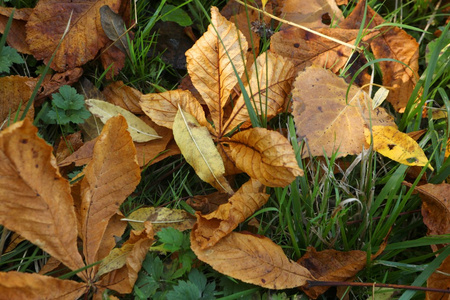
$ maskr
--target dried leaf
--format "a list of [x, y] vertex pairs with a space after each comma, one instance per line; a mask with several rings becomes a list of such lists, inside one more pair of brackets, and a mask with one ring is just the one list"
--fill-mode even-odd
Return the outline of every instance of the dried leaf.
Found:
[[129, 254], [133, 248], [133, 244], [126, 244], [120, 248], [116, 248], [111, 251], [108, 256], [105, 257], [100, 264], [96, 276], [101, 277], [101, 276], [114, 270], [122, 268], [126, 264], [126, 260]]
[[102, 239], [97, 256], [98, 260], [104, 259], [112, 250], [117, 244], [117, 239], [122, 236], [127, 226], [128, 225], [120, 220], [125, 216], [118, 210], [110, 219], [107, 226]]
[[58, 166], [60, 166], [60, 162], [67, 158], [69, 156], [75, 151], [79, 149], [83, 144], [81, 137], [81, 132], [79, 131], [73, 134], [67, 135], [63, 138], [64, 137], [61, 137], [58, 144], [55, 148], [55, 155]]
[[186, 202], [189, 205], [195, 210], [200, 212], [205, 215], [217, 210], [219, 206], [228, 202], [229, 195], [225, 193], [216, 192], [206, 195], [197, 195], [188, 199]]
[[234, 134], [225, 144], [230, 146], [227, 152], [238, 167], [255, 179], [258, 179], [263, 185], [274, 187], [283, 187], [289, 184], [298, 176], [302, 176], [303, 172], [299, 167], [293, 150], [288, 140], [279, 133], [262, 128], [255, 128]]
[[202, 96], [210, 111], [212, 119], [219, 133], [222, 133], [223, 117], [223, 107], [227, 104], [230, 93], [233, 88], [237, 83], [245, 68], [245, 61], [241, 52], [247, 50], [247, 43], [241, 32], [233, 24], [222, 17], [216, 7], [211, 7], [211, 20], [212, 24], [208, 26], [208, 30], [204, 34], [186, 54], [187, 60], [187, 68], [193, 84]]
[[218, 209], [210, 214], [204, 215], [197, 213], [197, 226], [194, 235], [198, 244], [201, 249], [209, 248], [213, 246], [220, 240], [234, 230], [238, 225], [244, 221], [260, 208], [267, 202], [269, 195], [265, 193], [265, 187], [258, 181], [254, 179], [250, 179], [248, 182], [241, 186], [241, 188], [229, 199], [228, 203], [220, 205]]
[[372, 101], [368, 95], [355, 86], [351, 87], [346, 101], [346, 95], [348, 84], [341, 78], [329, 71], [312, 65], [298, 75], [293, 85], [294, 118], [300, 143], [303, 138], [307, 141], [307, 146], [303, 151], [303, 156], [330, 156], [337, 151], [340, 156], [360, 154], [365, 143], [364, 124], [395, 126], [392, 118], [383, 108], [369, 109]]
[[[33, 90], [36, 83], [36, 79], [27, 77], [17, 76], [0, 77], [0, 129], [8, 126], [8, 116], [9, 118], [9, 123], [13, 123], [19, 105], [21, 105], [18, 118], [19, 120], [31, 96]], [[27, 114], [27, 118], [34, 119], [34, 107], [32, 104]]]
[[78, 282], [70, 280], [63, 280], [48, 276], [11, 271], [9, 272], [0, 272], [0, 294], [2, 298], [7, 299], [70, 299], [77, 299], [83, 295], [89, 288], [86, 283]]
[[135, 114], [144, 114], [139, 104], [140, 97], [143, 96], [141, 92], [133, 88], [126, 85], [121, 81], [116, 81], [107, 86], [103, 91], [103, 95], [104, 95], [108, 102], [121, 107]]
[[[428, 278], [427, 283], [427, 287], [430, 288], [443, 289], [448, 290], [450, 287], [450, 278], [448, 275], [450, 272], [450, 257], [446, 257], [438, 269]], [[450, 296], [447, 292], [446, 294], [434, 292], [426, 292], [426, 300], [450, 300]]]
[[119, 10], [120, 0], [88, 0], [81, 3], [77, 3], [77, 9], [73, 9], [74, 3], [70, 0], [64, 0], [56, 2], [52, 0], [41, 0], [37, 4], [32, 13], [26, 26], [27, 30], [27, 43], [29, 44], [31, 52], [36, 59], [44, 59], [44, 63], [47, 63], [58, 45], [69, 21], [70, 16], [72, 15], [69, 30], [61, 44], [51, 65], [54, 70], [61, 72], [83, 65], [88, 61], [93, 59], [108, 40], [101, 26], [99, 8], [107, 4], [115, 11]]
[[52, 75], [47, 75], [35, 100], [36, 105], [41, 105], [45, 98], [46, 98], [55, 92], [57, 92], [60, 87], [64, 85], [71, 85], [79, 80], [83, 73], [83, 68], [74, 68], [76, 69], [71, 69], [63, 73], [56, 73]]
[[187, 162], [192, 166], [199, 177], [204, 181], [212, 185], [219, 190], [225, 191], [230, 194], [234, 193], [224, 176], [225, 168], [221, 157], [215, 146], [210, 134], [206, 127], [202, 127], [193, 116], [184, 111], [179, 107], [178, 111], [173, 124], [173, 131], [175, 140]]
[[[289, 98], [292, 81], [294, 80], [294, 68], [292, 63], [286, 59], [270, 52], [266, 52], [268, 55], [260, 55], [256, 60], [250, 71], [250, 76], [249, 83], [246, 87], [247, 94], [253, 99], [252, 103], [258, 115], [264, 115], [269, 120], [285, 108]], [[248, 122], [250, 119], [242, 93], [235, 105], [231, 114], [223, 130], [226, 134], [242, 122]]]
[[67, 166], [75, 162], [75, 166], [81, 166], [87, 164], [92, 158], [94, 146], [97, 140], [98, 139], [95, 139], [85, 143], [77, 150], [63, 160], [59, 163], [58, 164], [59, 167]]
[[282, 248], [274, 243], [268, 238], [261, 236], [232, 232], [227, 236], [222, 239], [214, 246], [203, 251], [196, 239], [195, 233], [197, 225], [195, 225], [191, 235], [191, 248], [199, 259], [209, 264], [216, 270], [221, 273], [243, 281], [249, 283], [272, 289], [282, 289], [298, 287], [304, 285], [307, 280], [314, 280], [314, 278], [308, 270], [300, 265], [288, 259], [283, 252]]
[[100, 58], [102, 65], [105, 70], [108, 70], [105, 76], [106, 80], [114, 80], [114, 76], [117, 76], [124, 67], [125, 66], [126, 54], [114, 45], [110, 45], [114, 42], [109, 41], [101, 50]]
[[141, 208], [131, 213], [127, 218], [122, 220], [128, 221], [131, 226], [134, 230], [140, 230], [144, 229], [144, 222], [147, 221], [152, 223], [153, 229], [155, 233], [159, 231], [163, 228], [172, 227], [181, 231], [191, 229], [196, 220], [192, 215], [183, 210], [177, 209], [172, 209], [165, 207], [144, 207], [146, 208]]
[[125, 24], [121, 16], [112, 10], [108, 5], [103, 5], [105, 6], [100, 7], [100, 12], [101, 24], [104, 31], [107, 37], [111, 40], [115, 42], [114, 45], [120, 49], [123, 52], [129, 55], [129, 48], [127, 39], [126, 28]]
[[307, 1], [289, 0], [285, 0], [282, 10], [283, 19], [311, 28], [325, 27], [329, 27], [330, 23], [323, 21], [323, 16], [327, 14], [327, 20], [331, 21], [335, 24], [344, 18], [341, 11], [334, 0], [313, 0]]
[[161, 138], [154, 129], [149, 126], [132, 113], [118, 106], [109, 103], [104, 101], [92, 99], [89, 99], [85, 101], [91, 113], [95, 115], [101, 119], [104, 124], [111, 118], [116, 115], [121, 114], [127, 121], [128, 125], [128, 129], [134, 141], [139, 142], [146, 142], [154, 139]]
[[[429, 162], [423, 151], [420, 147], [417, 142], [406, 134], [399, 131], [396, 127], [390, 126], [372, 126], [373, 142], [373, 149], [379, 153], [402, 164], [413, 166], [424, 166]], [[364, 132], [366, 139], [367, 144], [371, 144], [371, 132], [368, 128], [364, 128]], [[433, 166], [429, 165], [429, 168], [433, 170]]]
[[[13, 21], [7, 36], [6, 38], [7, 44], [14, 48], [19, 52], [26, 54], [31, 54], [28, 44], [26, 42], [26, 32], [25, 27], [27, 20], [28, 22], [29, 17], [32, 12], [32, 8], [24, 8], [18, 9], [16, 8], [14, 12]], [[0, 9], [0, 33], [3, 34], [7, 23], [13, 9], [12, 7], [5, 7], [1, 6]]]
[[110, 219], [117, 211], [120, 205], [135, 188], [140, 180], [140, 170], [136, 160], [136, 150], [127, 129], [126, 121], [121, 115], [110, 119], [106, 124], [94, 148], [94, 153], [92, 161], [87, 165], [84, 171], [85, 176], [81, 182], [81, 191], [82, 199], [81, 210], [82, 230], [81, 234], [83, 241], [83, 247], [86, 263], [91, 264], [97, 261], [99, 248]]
[[[298, 260], [298, 263], [310, 271], [313, 276], [319, 281], [339, 281], [339, 282], [351, 280], [356, 274], [366, 266], [367, 258], [367, 252], [356, 250], [345, 252], [333, 250], [326, 250], [318, 252], [312, 247], [308, 247], [308, 252]], [[310, 288], [302, 287], [301, 289], [311, 298], [315, 299], [325, 292], [330, 286], [319, 286]]]
[[14, 124], [0, 133], [0, 224], [11, 230], [16, 232], [41, 248], [73, 270], [81, 269], [84, 265], [76, 244], [77, 232], [76, 218], [68, 181], [61, 177], [56, 167], [56, 161], [52, 153], [52, 148], [42, 139], [36, 136], [37, 130], [27, 118], [25, 120]]

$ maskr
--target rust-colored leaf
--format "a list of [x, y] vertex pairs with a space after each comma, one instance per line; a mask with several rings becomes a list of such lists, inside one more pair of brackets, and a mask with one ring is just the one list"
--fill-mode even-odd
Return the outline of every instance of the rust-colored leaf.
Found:
[[47, 75], [35, 100], [36, 106], [41, 105], [45, 98], [49, 96], [53, 93], [58, 91], [61, 86], [66, 85], [71, 85], [79, 80], [83, 73], [83, 68], [75, 68], [62, 73], [58, 73], [51, 75]]
[[[266, 186], [279, 187], [283, 187], [289, 184], [298, 176], [302, 176], [303, 172], [299, 167], [293, 150], [288, 140], [279, 133], [262, 128], [255, 128], [234, 134], [230, 140], [226, 142], [224, 147], [238, 168], [243, 170], [253, 178], [258, 180]], [[225, 146], [228, 145], [229, 149]]]
[[67, 158], [69, 156], [75, 151], [79, 149], [83, 144], [81, 137], [81, 132], [79, 131], [77, 132], [60, 138], [59, 143], [56, 145], [55, 150], [55, 155], [58, 166], [60, 166], [60, 162]]
[[[264, 115], [269, 120], [279, 113], [285, 108], [289, 98], [292, 81], [294, 80], [294, 68], [292, 63], [286, 59], [270, 52], [266, 52], [267, 54], [260, 55], [256, 60], [250, 71], [250, 76], [249, 83], [246, 87], [247, 94], [251, 97], [254, 108], [258, 115]], [[243, 95], [241, 95], [238, 99], [228, 120], [224, 127], [224, 132], [227, 133], [241, 123], [250, 121], [250, 119]]]
[[[446, 290], [450, 289], [450, 278], [448, 275], [450, 272], [450, 257], [446, 257], [438, 269], [428, 278], [427, 283], [428, 288], [444, 289]], [[450, 300], [450, 296], [447, 292], [446, 294], [434, 292], [426, 292], [426, 300]]]
[[65, 158], [65, 159], [58, 163], [58, 166], [61, 167], [69, 165], [75, 162], [75, 166], [81, 166], [86, 164], [92, 159], [93, 151], [97, 139], [95, 139], [88, 142], [84, 143], [81, 147], [71, 154]]
[[[27, 43], [26, 42], [26, 33], [25, 26], [31, 13], [32, 13], [32, 8], [22, 8], [20, 9], [15, 9], [12, 24], [6, 38], [7, 43], [13, 48], [14, 48], [19, 52], [26, 54], [31, 54]], [[0, 7], [0, 33], [3, 34], [10, 15], [11, 15], [13, 8], [11, 7]]]
[[0, 272], [0, 294], [3, 299], [68, 299], [77, 299], [83, 295], [89, 288], [86, 283], [79, 282], [68, 280], [63, 280], [48, 276], [11, 271], [9, 272]]
[[114, 43], [110, 41], [99, 51], [101, 52], [100, 57], [101, 62], [104, 69], [108, 71], [105, 77], [109, 80], [113, 79], [113, 77], [118, 75], [120, 71], [125, 66], [126, 54], [114, 45], [111, 44]]
[[[17, 76], [0, 77], [0, 129], [8, 126], [8, 122], [11, 123], [14, 121], [19, 105], [21, 105], [20, 111], [18, 117], [19, 120], [31, 96], [33, 90], [36, 83], [36, 79], [27, 77]], [[32, 104], [27, 114], [27, 118], [34, 119], [34, 107]]]
[[219, 206], [217, 210], [209, 214], [205, 215], [197, 213], [197, 226], [194, 235], [198, 244], [201, 249], [205, 249], [214, 246], [217, 242], [235, 229], [238, 225], [244, 221], [260, 208], [267, 202], [269, 195], [265, 193], [265, 187], [258, 181], [254, 179], [250, 179], [248, 182], [241, 186], [241, 188], [231, 197], [227, 203]]
[[128, 126], [125, 120], [122, 116], [117, 116], [110, 119], [106, 124], [94, 147], [94, 152], [92, 161], [87, 165], [84, 171], [85, 176], [81, 182], [81, 193], [82, 197], [81, 210], [81, 219], [83, 247], [86, 263], [91, 264], [97, 261], [99, 248], [110, 219], [117, 211], [120, 205], [126, 198], [133, 191], [140, 180], [140, 171], [139, 166], [136, 160], [136, 151], [130, 135], [127, 130]]
[[108, 39], [102, 29], [99, 8], [108, 4], [116, 13], [120, 5], [120, 0], [89, 0], [82, 2], [74, 3], [70, 0], [65, 0], [56, 2], [52, 0], [41, 0], [37, 4], [32, 13], [26, 26], [27, 30], [27, 43], [29, 44], [31, 53], [38, 59], [44, 59], [44, 63], [47, 63], [52, 55], [61, 39], [69, 21], [71, 14], [72, 16], [68, 32], [61, 44], [52, 63], [51, 67], [57, 71], [62, 72], [83, 65], [88, 61], [93, 59], [101, 48], [105, 45]]
[[[135, 114], [144, 114], [139, 104], [140, 97], [143, 96], [141, 92], [135, 89], [124, 84], [123, 81], [116, 81], [107, 86], [103, 91], [103, 93], [107, 101], [113, 104], [121, 107]], [[99, 99], [94, 97], [93, 97], [95, 99]]]
[[27, 118], [26, 120], [14, 124], [0, 133], [0, 223], [9, 229], [18, 233], [47, 252], [73, 270], [81, 268], [85, 265], [78, 251], [77, 242], [77, 228], [73, 202], [68, 181], [61, 176], [56, 168], [56, 161], [52, 153], [52, 148], [42, 139], [36, 136], [37, 130]]
[[359, 154], [365, 144], [364, 125], [396, 126], [392, 119], [383, 108], [369, 109], [372, 102], [368, 95], [355, 86], [351, 86], [347, 100], [346, 95], [348, 84], [330, 71], [312, 65], [298, 75], [293, 85], [294, 119], [296, 124], [299, 141], [305, 139], [307, 144], [303, 151], [303, 156], [330, 156], [337, 151], [339, 156]]
[[218, 209], [219, 206], [228, 202], [229, 195], [225, 193], [216, 192], [206, 195], [198, 195], [190, 198], [185, 202], [191, 206], [194, 210], [199, 211], [204, 215], [208, 214]]
[[248, 234], [233, 232], [219, 241], [216, 245], [210, 248], [202, 250], [196, 238], [195, 233], [197, 224], [191, 233], [191, 247], [199, 259], [209, 264], [216, 270], [224, 274], [243, 281], [249, 283], [272, 289], [282, 289], [298, 287], [304, 285], [307, 280], [313, 280], [314, 278], [308, 270], [302, 266], [288, 259], [284, 253], [281, 247], [272, 242], [269, 238]]
[[247, 50], [247, 42], [241, 33], [236, 29], [235, 25], [228, 21], [221, 15], [216, 7], [211, 7], [211, 20], [212, 24], [208, 26], [208, 30], [194, 45], [191, 49], [186, 52], [187, 62], [187, 68], [193, 84], [202, 96], [208, 107], [211, 113], [212, 120], [216, 126], [216, 129], [220, 134], [223, 123], [223, 107], [227, 104], [230, 93], [233, 88], [238, 82], [237, 78], [242, 75], [245, 67], [245, 61], [241, 52]]

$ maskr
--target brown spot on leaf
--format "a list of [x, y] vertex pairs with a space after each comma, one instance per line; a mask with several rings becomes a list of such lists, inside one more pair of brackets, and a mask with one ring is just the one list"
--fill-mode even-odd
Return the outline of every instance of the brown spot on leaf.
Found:
[[388, 149], [391, 150], [397, 145], [393, 144], [390, 144], [386, 145], [390, 148]]
[[292, 45], [296, 48], [299, 48], [300, 44], [298, 43], [294, 43], [294, 45]]

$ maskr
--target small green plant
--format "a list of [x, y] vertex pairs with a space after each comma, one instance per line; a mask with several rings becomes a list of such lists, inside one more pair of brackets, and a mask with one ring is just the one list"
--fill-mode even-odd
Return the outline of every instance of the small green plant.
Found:
[[14, 11], [13, 11], [5, 27], [3, 35], [0, 40], [0, 73], [10, 73], [10, 69], [14, 63], [24, 63], [24, 61], [20, 55], [18, 54], [17, 50], [8, 46], [5, 46], [7, 34], [8, 34], [10, 27], [12, 23]]
[[41, 115], [41, 120], [47, 124], [58, 124], [64, 133], [71, 133], [75, 131], [75, 127], [74, 125], [82, 123], [91, 116], [90, 112], [85, 107], [84, 97], [76, 92], [76, 90], [70, 86], [64, 85], [59, 89], [59, 93], [52, 94], [52, 103], [50, 109], [47, 105], [43, 110], [44, 110]]

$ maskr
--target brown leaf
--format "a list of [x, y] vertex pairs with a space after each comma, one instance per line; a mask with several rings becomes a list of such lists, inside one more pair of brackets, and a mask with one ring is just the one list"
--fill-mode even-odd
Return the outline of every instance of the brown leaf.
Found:
[[125, 66], [126, 54], [124, 53], [118, 48], [114, 45], [110, 45], [114, 42], [109, 41], [101, 50], [100, 58], [102, 65], [105, 70], [109, 69], [106, 75], [106, 79], [110, 80], [119, 74], [120, 70]]
[[364, 128], [371, 118], [371, 125], [396, 126], [392, 118], [384, 109], [379, 107], [374, 110], [369, 110], [372, 101], [365, 92], [354, 86], [350, 88], [347, 101], [346, 96], [348, 85], [343, 79], [338, 77], [330, 71], [312, 65], [298, 75], [293, 85], [294, 119], [296, 124], [299, 141], [305, 139], [308, 143], [303, 152], [303, 156], [330, 156], [337, 151], [339, 156], [351, 155], [360, 153], [365, 143]]
[[[20, 112], [17, 119], [19, 120], [31, 96], [33, 90], [36, 83], [36, 79], [27, 77], [17, 76], [0, 77], [0, 129], [8, 126], [8, 120], [10, 124], [14, 121], [19, 104], [21, 105]], [[34, 106], [31, 105], [26, 117], [32, 120], [34, 117]]]
[[38, 94], [35, 99], [36, 105], [41, 105], [44, 99], [49, 96], [53, 93], [57, 91], [61, 86], [66, 85], [71, 85], [79, 80], [83, 73], [83, 68], [75, 68], [62, 73], [56, 73], [52, 75], [47, 75], [42, 85]]
[[213, 246], [220, 240], [234, 230], [238, 225], [244, 221], [260, 208], [267, 202], [269, 195], [265, 193], [265, 187], [258, 181], [254, 179], [250, 179], [248, 182], [241, 186], [241, 188], [229, 199], [228, 203], [220, 205], [217, 210], [209, 214], [205, 215], [197, 213], [197, 224], [195, 232], [193, 235], [201, 249], [209, 248]]
[[60, 166], [60, 162], [62, 161], [80, 148], [83, 144], [81, 137], [81, 132], [79, 131], [77, 132], [60, 138], [59, 142], [55, 150], [55, 155], [58, 166]]
[[263, 185], [274, 187], [283, 187], [289, 184], [298, 176], [302, 176], [303, 172], [299, 167], [293, 150], [288, 140], [279, 133], [262, 128], [254, 128], [252, 129], [240, 132], [232, 136], [230, 140], [223, 144], [229, 144], [229, 149], [224, 148], [235, 163], [238, 168], [243, 170], [253, 178], [259, 180]]
[[214, 246], [203, 251], [196, 239], [195, 232], [197, 225], [195, 225], [191, 235], [191, 248], [199, 259], [207, 263], [219, 272], [245, 282], [272, 289], [282, 289], [298, 287], [304, 285], [307, 280], [313, 280], [314, 278], [308, 270], [300, 265], [288, 259], [281, 248], [266, 237], [234, 232], [223, 238]]
[[[135, 114], [144, 114], [139, 104], [140, 98], [143, 94], [141, 92], [135, 89], [124, 84], [123, 81], [116, 81], [107, 86], [103, 91], [103, 93], [107, 101], [113, 104], [121, 107], [130, 111]], [[98, 98], [92, 97], [96, 100]]]
[[112, 10], [108, 5], [103, 5], [105, 6], [100, 7], [100, 14], [101, 24], [104, 31], [107, 36], [111, 41], [116, 42], [113, 44], [123, 52], [129, 54], [129, 49], [128, 40], [126, 32], [126, 27], [124, 22], [121, 16]]
[[[7, 44], [14, 48], [19, 52], [26, 54], [31, 54], [27, 43], [26, 42], [26, 33], [25, 26], [31, 13], [32, 13], [32, 8], [23, 8], [19, 9], [15, 9], [13, 20], [11, 27], [6, 38]], [[11, 7], [0, 7], [0, 33], [3, 34], [10, 15], [11, 15], [13, 8]]]
[[56, 161], [52, 154], [52, 148], [42, 139], [36, 136], [37, 130], [28, 119], [14, 124], [0, 133], [0, 223], [9, 229], [18, 233], [62, 262], [73, 271], [85, 266], [78, 251], [77, 242], [77, 231], [76, 218], [68, 181], [61, 177], [56, 167]]
[[184, 210], [178, 209], [172, 209], [165, 207], [144, 207], [136, 210], [129, 215], [126, 219], [122, 219], [122, 221], [128, 221], [131, 226], [134, 230], [144, 230], [144, 223], [148, 222], [152, 223], [152, 226], [155, 233], [159, 231], [164, 228], [171, 227], [176, 229], [180, 231], [191, 229], [195, 222], [196, 218]]
[[[286, 106], [289, 99], [292, 81], [294, 80], [294, 68], [292, 63], [283, 57], [266, 51], [267, 55], [260, 55], [256, 60], [250, 71], [250, 77], [248, 85], [246, 87], [247, 94], [251, 97], [253, 106], [258, 115], [264, 115], [269, 120], [282, 111]], [[229, 118], [223, 130], [226, 134], [242, 122], [250, 122], [249, 114], [245, 103], [244, 96], [241, 94], [237, 101]]]
[[122, 236], [127, 226], [126, 222], [120, 220], [125, 216], [118, 210], [110, 219], [102, 239], [97, 256], [99, 261], [107, 256], [110, 252], [116, 245], [117, 243], [116, 239]]
[[197, 195], [188, 199], [186, 202], [189, 205], [195, 210], [200, 212], [205, 215], [217, 210], [219, 206], [228, 202], [229, 195], [225, 193], [216, 192], [206, 195]]
[[[446, 257], [438, 269], [428, 278], [427, 283], [427, 288], [447, 289], [446, 290], [450, 289], [450, 278], [448, 275], [450, 272], [450, 257]], [[450, 296], [447, 292], [446, 294], [434, 292], [426, 292], [426, 300], [450, 300]]]
[[0, 294], [3, 299], [65, 299], [69, 300], [73, 299], [77, 299], [83, 295], [89, 288], [87, 284], [85, 283], [68, 280], [63, 280], [48, 276], [11, 271], [9, 272], [0, 272]]
[[92, 161], [88, 164], [84, 170], [85, 175], [81, 183], [81, 191], [82, 199], [81, 210], [83, 250], [87, 264], [91, 264], [97, 261], [99, 248], [110, 219], [117, 211], [120, 205], [126, 198], [133, 191], [140, 180], [140, 170], [136, 160], [136, 151], [130, 135], [127, 130], [128, 126], [125, 120], [122, 116], [117, 116], [110, 119], [105, 125], [94, 147], [94, 152]]
[[329, 27], [330, 23], [323, 21], [325, 15], [327, 15], [326, 19], [335, 24], [343, 18], [343, 14], [336, 4], [335, 0], [313, 0], [307, 1], [289, 0], [285, 0], [282, 10], [283, 19], [302, 25], [309, 28]]
[[[387, 100], [392, 104], [397, 111], [403, 112], [407, 104], [418, 79], [418, 67], [419, 46], [414, 38], [398, 27], [382, 27], [379, 29], [382, 33], [380, 37], [373, 39], [370, 45], [376, 59], [381, 58], [391, 58], [405, 63], [409, 68], [397, 62], [389, 61], [383, 61], [379, 63], [383, 76], [383, 85], [390, 90]], [[364, 15], [366, 1], [360, 1], [349, 16], [340, 24], [340, 28], [359, 29]], [[365, 28], [373, 28], [384, 23], [386, 21], [369, 6], [367, 6], [367, 11]]]
[[[211, 20], [212, 24], [208, 26], [208, 30], [195, 44], [191, 49], [186, 52], [187, 62], [187, 68], [193, 84], [202, 96], [210, 111], [213, 122], [216, 126], [216, 129], [220, 134], [223, 123], [223, 108], [227, 103], [231, 91], [238, 81], [238, 77], [243, 73], [245, 66], [245, 61], [242, 55], [242, 51], [246, 51], [247, 47], [247, 43], [242, 35], [231, 22], [222, 17], [216, 7], [211, 7]], [[235, 74], [235, 69], [238, 74]]]
[[58, 164], [59, 167], [67, 166], [75, 162], [75, 166], [81, 166], [87, 164], [92, 158], [94, 146], [97, 140], [98, 139], [93, 139], [88, 142], [84, 143], [80, 148], [67, 157], [59, 163]]
[[[298, 263], [310, 271], [315, 278], [320, 281], [345, 281], [350, 280], [361, 270], [365, 267], [367, 260], [367, 252], [356, 250], [345, 252], [333, 250], [326, 250], [318, 252], [312, 247], [308, 247], [308, 252], [299, 259]], [[315, 299], [326, 291], [330, 286], [321, 286], [319, 287], [314, 287], [310, 288], [302, 287], [301, 289], [310, 297]]]
[[69, 21], [70, 15], [72, 14], [70, 25], [68, 32], [61, 44], [52, 63], [51, 67], [58, 72], [62, 72], [83, 65], [88, 61], [93, 59], [108, 40], [101, 26], [99, 8], [105, 5], [109, 5], [114, 11], [118, 11], [121, 1], [117, 0], [88, 0], [84, 2], [76, 4], [76, 9], [73, 9], [74, 5], [71, 0], [66, 0], [55, 2], [52, 0], [41, 0], [37, 4], [32, 13], [26, 26], [27, 30], [27, 43], [29, 44], [31, 53], [38, 59], [44, 59], [44, 64], [48, 62], [60, 41]]

